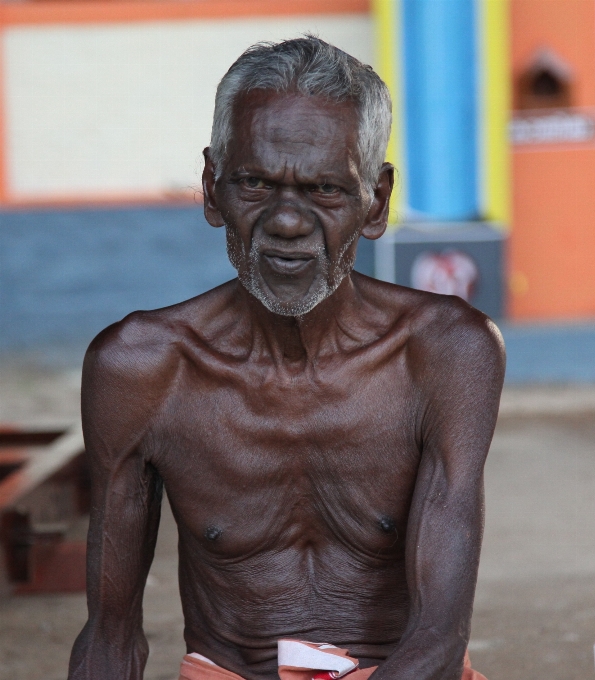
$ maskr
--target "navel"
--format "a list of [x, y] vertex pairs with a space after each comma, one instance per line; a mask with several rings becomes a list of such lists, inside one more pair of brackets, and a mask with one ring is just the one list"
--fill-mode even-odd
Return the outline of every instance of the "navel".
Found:
[[378, 524], [380, 528], [384, 533], [391, 534], [393, 533], [398, 535], [398, 534], [394, 520], [390, 517], [386, 516], [382, 516], [379, 520]]
[[220, 528], [213, 526], [208, 526], [205, 531], [205, 536], [207, 540], [212, 541], [216, 541], [220, 537], [223, 532]]

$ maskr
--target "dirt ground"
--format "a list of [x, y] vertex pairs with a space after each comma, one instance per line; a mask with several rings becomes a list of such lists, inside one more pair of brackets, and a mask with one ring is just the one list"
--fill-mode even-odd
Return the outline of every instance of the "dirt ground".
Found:
[[[500, 418], [486, 469], [486, 529], [474, 615], [470, 652], [474, 666], [491, 680], [583, 680], [594, 676], [593, 649], [595, 634], [595, 387], [508, 389], [504, 395]], [[85, 621], [86, 609], [84, 595], [16, 596], [0, 602], [0, 680], [64, 680], [72, 642]], [[145, 628], [151, 649], [145, 680], [174, 680], [183, 651], [181, 611], [176, 580], [176, 528], [166, 504], [156, 556], [145, 593]], [[0, 366], [0, 422], [55, 421], [78, 417], [78, 373], [54, 373]]]

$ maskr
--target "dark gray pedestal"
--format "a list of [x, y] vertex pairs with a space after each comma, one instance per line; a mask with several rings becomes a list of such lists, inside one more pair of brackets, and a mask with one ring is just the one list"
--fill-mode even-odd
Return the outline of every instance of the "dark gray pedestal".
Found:
[[505, 232], [488, 223], [472, 222], [468, 223], [412, 224], [403, 226], [395, 232], [386, 235], [377, 242], [375, 256], [375, 275], [379, 278], [409, 287], [413, 286], [412, 275], [412, 268], [417, 258], [424, 253], [432, 255], [441, 255], [454, 251], [464, 254], [472, 260], [478, 271], [478, 279], [469, 302], [491, 317], [496, 319], [504, 317], [504, 247], [506, 236]]

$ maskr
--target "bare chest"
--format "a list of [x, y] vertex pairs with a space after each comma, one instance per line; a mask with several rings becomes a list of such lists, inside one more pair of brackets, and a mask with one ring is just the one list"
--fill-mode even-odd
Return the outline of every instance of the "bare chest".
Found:
[[188, 385], [170, 400], [158, 438], [157, 465], [180, 523], [204, 550], [232, 559], [272, 549], [292, 549], [301, 546], [347, 545], [349, 550], [372, 554], [389, 547], [404, 533], [419, 460], [411, 393], [389, 372], [381, 372], [359, 381], [262, 380], [261, 384], [224, 380]]

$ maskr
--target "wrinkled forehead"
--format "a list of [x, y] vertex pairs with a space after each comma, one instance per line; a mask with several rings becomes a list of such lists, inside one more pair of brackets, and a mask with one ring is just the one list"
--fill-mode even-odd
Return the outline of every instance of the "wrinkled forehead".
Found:
[[261, 90], [254, 90], [240, 96], [235, 103], [232, 121], [232, 138], [229, 147], [229, 159], [233, 165], [256, 164], [276, 173], [287, 166], [308, 174], [332, 171], [351, 175], [358, 174], [358, 113], [354, 102], [336, 102], [317, 96], [307, 96], [295, 93], [280, 94]]

